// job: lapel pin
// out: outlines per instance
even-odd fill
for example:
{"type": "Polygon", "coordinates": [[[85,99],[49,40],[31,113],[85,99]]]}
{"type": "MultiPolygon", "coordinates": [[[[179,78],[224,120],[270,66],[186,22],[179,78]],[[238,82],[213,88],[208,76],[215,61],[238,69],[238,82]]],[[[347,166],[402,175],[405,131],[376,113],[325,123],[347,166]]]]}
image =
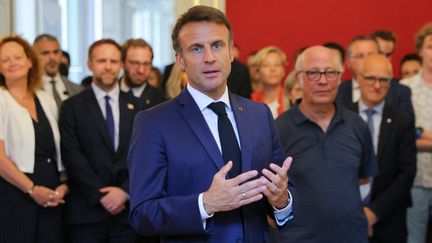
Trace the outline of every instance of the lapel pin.
{"type": "Polygon", "coordinates": [[[127,107],[129,110],[133,110],[134,109],[134,105],[132,103],[128,103],[127,106],[127,107]]]}
{"type": "Polygon", "coordinates": [[[386,122],[389,123],[393,122],[392,121],[392,119],[391,118],[387,118],[386,122]]]}
{"type": "Polygon", "coordinates": [[[147,99],[146,98],[145,102],[147,105],[150,104],[150,101],[147,99]]]}
{"type": "Polygon", "coordinates": [[[240,106],[241,107],[238,107],[239,112],[240,111],[244,111],[244,108],[240,106]]]}

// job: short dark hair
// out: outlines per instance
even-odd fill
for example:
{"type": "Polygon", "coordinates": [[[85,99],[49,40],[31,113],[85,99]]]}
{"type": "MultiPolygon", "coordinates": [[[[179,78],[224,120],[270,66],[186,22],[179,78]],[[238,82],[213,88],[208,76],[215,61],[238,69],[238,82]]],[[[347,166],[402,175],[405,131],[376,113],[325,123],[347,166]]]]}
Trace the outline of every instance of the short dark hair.
{"type": "Polygon", "coordinates": [[[129,39],[123,44],[122,49],[122,62],[125,62],[127,54],[127,51],[132,47],[136,47],[147,48],[150,50],[151,54],[151,60],[153,60],[153,52],[152,48],[148,42],[141,38],[137,39],[129,39]]]}
{"type": "MultiPolygon", "coordinates": [[[[0,48],[7,43],[14,42],[21,46],[24,50],[26,56],[31,62],[33,66],[29,69],[28,76],[27,85],[29,89],[33,92],[40,88],[42,84],[42,71],[38,57],[31,45],[24,39],[17,35],[10,35],[3,37],[0,41],[0,48]]],[[[4,76],[0,72],[0,86],[6,87],[6,81],[4,76]]]]}
{"type": "Polygon", "coordinates": [[[415,44],[417,52],[419,52],[422,48],[425,40],[427,36],[432,35],[432,22],[426,24],[417,32],[415,40],[415,44]]]}
{"type": "Polygon", "coordinates": [[[382,30],[378,30],[371,33],[371,37],[375,39],[376,40],[378,38],[382,39],[386,41],[390,41],[396,44],[397,39],[393,32],[392,32],[388,30],[380,29],[382,30]]]}
{"type": "Polygon", "coordinates": [[[345,58],[345,50],[343,46],[338,43],[334,42],[327,42],[322,45],[324,46],[331,49],[337,50],[340,54],[342,60],[340,61],[344,62],[345,58]]]}
{"type": "Polygon", "coordinates": [[[65,57],[68,61],[68,65],[66,66],[70,67],[71,62],[70,55],[67,51],[63,50],[62,51],[62,56],[65,57]]]}
{"type": "Polygon", "coordinates": [[[172,38],[173,48],[176,52],[181,53],[182,51],[180,46],[178,36],[179,38],[179,33],[182,27],[188,23],[193,22],[211,22],[219,24],[223,24],[229,31],[229,45],[233,44],[232,43],[233,36],[231,24],[224,13],[217,9],[209,6],[198,5],[191,8],[183,14],[178,18],[172,33],[172,38]]]}
{"type": "Polygon", "coordinates": [[[35,45],[40,41],[45,39],[46,40],[58,42],[56,43],[60,45],[58,39],[54,36],[50,34],[44,33],[45,34],[41,34],[36,37],[33,42],[33,45],[35,45]]]}
{"type": "Polygon", "coordinates": [[[400,62],[400,66],[402,66],[405,62],[410,61],[418,61],[421,65],[422,63],[422,58],[416,53],[411,53],[404,55],[400,62]]]}
{"type": "MultiPolygon", "coordinates": [[[[348,56],[350,55],[350,51],[351,47],[355,42],[362,41],[371,41],[375,43],[376,43],[377,48],[379,48],[378,44],[376,40],[376,39],[369,35],[359,35],[355,37],[354,37],[350,42],[348,46],[347,52],[348,56]]],[[[379,52],[379,49],[378,50],[379,52]]]]}
{"type": "Polygon", "coordinates": [[[93,42],[89,48],[88,53],[88,59],[91,60],[92,58],[92,56],[93,50],[97,47],[101,45],[108,44],[115,46],[121,53],[122,49],[121,46],[115,41],[112,39],[107,38],[105,39],[101,39],[97,41],[93,42]]]}

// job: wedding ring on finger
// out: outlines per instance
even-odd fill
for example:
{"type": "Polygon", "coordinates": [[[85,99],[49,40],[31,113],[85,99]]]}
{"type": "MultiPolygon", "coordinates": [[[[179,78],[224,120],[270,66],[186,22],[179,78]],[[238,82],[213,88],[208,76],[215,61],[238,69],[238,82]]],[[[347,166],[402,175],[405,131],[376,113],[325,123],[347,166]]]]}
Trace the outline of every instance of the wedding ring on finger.
{"type": "Polygon", "coordinates": [[[242,193],[241,195],[243,199],[244,198],[246,197],[246,193],[242,193]]]}

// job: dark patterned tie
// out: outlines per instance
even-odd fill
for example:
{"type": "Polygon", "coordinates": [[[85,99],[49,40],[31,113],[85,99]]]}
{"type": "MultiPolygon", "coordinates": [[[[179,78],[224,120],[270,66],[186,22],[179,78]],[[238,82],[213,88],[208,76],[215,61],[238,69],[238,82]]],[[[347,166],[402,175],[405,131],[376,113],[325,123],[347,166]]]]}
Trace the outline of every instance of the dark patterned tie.
{"type": "Polygon", "coordinates": [[[115,143],[114,134],[115,130],[113,114],[112,109],[110,103],[110,98],[107,94],[104,98],[105,98],[106,116],[106,122],[110,138],[110,139],[112,143],[114,151],[115,149],[115,143]]]}
{"type": "Polygon", "coordinates": [[[225,104],[222,102],[215,102],[208,105],[208,109],[209,108],[218,115],[218,129],[223,158],[225,163],[229,161],[233,161],[233,167],[229,173],[230,178],[233,178],[241,173],[241,153],[233,127],[227,115],[225,108],[225,104]]]}
{"type": "Polygon", "coordinates": [[[52,91],[54,99],[57,105],[57,107],[61,107],[60,106],[62,102],[62,101],[56,88],[56,82],[55,80],[51,80],[50,82],[52,86],[52,91]]]}

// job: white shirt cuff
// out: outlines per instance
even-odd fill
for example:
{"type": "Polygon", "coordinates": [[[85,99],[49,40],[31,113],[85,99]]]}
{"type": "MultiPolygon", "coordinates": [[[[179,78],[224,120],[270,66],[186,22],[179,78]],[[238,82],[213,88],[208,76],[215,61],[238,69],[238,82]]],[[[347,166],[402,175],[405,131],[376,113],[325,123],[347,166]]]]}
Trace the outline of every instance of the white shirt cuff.
{"type": "Polygon", "coordinates": [[[208,215],[204,207],[203,200],[203,193],[201,193],[198,198],[198,202],[200,214],[202,221],[204,231],[206,227],[206,219],[213,217],[214,213],[210,215],[208,215]]]}

